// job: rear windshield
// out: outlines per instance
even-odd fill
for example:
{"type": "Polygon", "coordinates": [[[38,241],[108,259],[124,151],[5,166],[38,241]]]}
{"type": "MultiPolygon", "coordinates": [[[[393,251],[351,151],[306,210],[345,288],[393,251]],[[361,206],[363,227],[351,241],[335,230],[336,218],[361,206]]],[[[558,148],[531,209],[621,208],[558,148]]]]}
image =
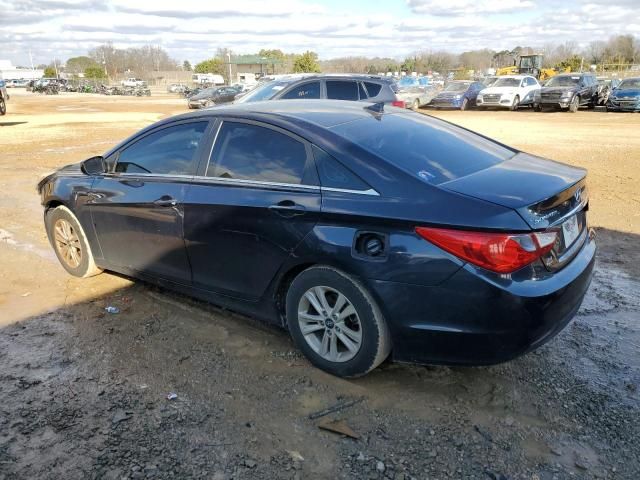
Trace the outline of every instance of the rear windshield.
{"type": "Polygon", "coordinates": [[[465,176],[490,167],[510,158],[515,155],[515,151],[466,130],[423,115],[399,114],[386,115],[377,118],[365,119],[336,125],[332,130],[361,147],[415,176],[431,184],[439,184],[465,176]]]}

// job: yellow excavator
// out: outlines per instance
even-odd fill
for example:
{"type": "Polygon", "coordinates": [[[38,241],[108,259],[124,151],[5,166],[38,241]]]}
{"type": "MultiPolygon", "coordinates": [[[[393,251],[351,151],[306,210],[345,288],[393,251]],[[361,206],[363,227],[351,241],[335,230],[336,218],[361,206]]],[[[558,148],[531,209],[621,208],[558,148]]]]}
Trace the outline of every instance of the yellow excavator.
{"type": "Polygon", "coordinates": [[[516,60],[514,60],[514,66],[503,67],[496,70],[496,75],[508,75],[525,74],[534,76],[541,81],[543,81],[557,74],[558,70],[551,68],[542,68],[543,58],[543,54],[530,54],[526,55],[520,55],[518,65],[516,65],[516,60]]]}

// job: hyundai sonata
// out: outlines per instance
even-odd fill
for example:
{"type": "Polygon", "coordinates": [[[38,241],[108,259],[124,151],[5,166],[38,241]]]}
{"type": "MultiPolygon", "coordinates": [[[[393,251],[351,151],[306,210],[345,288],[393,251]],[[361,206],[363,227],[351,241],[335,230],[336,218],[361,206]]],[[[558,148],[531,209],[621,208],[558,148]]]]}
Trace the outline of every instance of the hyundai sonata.
{"type": "Polygon", "coordinates": [[[596,247],[587,223],[588,195],[585,170],[535,157],[430,116],[378,104],[335,101],[294,100],[226,106],[165,119],[137,133],[102,155],[62,168],[39,183],[47,234],[64,269],[81,278],[109,270],[150,281],[286,327],[297,345],[314,365],[339,376],[363,375],[390,356],[397,361],[450,364],[488,364],[505,361],[542,345],[560,331],[577,311],[591,280],[596,247]]]}

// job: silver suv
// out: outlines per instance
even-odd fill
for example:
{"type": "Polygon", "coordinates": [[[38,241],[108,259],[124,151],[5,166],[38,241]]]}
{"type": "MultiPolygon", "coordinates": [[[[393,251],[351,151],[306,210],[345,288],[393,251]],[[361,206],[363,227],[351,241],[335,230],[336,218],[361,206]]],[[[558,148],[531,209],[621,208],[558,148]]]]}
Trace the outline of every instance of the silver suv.
{"type": "Polygon", "coordinates": [[[297,75],[285,76],[265,83],[237,99],[234,103],[244,103],[269,100],[304,99],[328,99],[372,102],[377,103],[382,102],[389,105],[401,107],[405,106],[404,102],[396,96],[397,87],[394,81],[385,77],[369,75],[346,74],[336,75],[324,74],[326,75],[297,75]]]}

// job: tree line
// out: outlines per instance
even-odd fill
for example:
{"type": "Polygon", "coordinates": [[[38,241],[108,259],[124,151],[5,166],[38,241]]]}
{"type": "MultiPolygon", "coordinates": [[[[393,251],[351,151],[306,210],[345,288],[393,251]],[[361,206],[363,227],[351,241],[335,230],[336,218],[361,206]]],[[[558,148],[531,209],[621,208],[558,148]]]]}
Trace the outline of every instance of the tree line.
{"type": "Polygon", "coordinates": [[[581,49],[576,42],[567,42],[560,44],[547,43],[541,47],[518,46],[511,50],[478,49],[456,54],[443,50],[423,50],[415,52],[402,60],[385,57],[350,56],[319,61],[317,53],[308,51],[301,54],[287,53],[279,49],[263,49],[252,55],[235,55],[227,49],[220,48],[208,59],[193,65],[188,60],[176,61],[160,46],[147,46],[118,49],[111,42],[91,49],[87,55],[69,58],[62,68],[58,60],[38,67],[46,68],[45,76],[55,76],[56,72],[63,71],[69,75],[83,74],[87,78],[116,78],[127,74],[145,79],[155,78],[158,72],[180,70],[228,75],[229,55],[233,64],[245,58],[259,58],[259,62],[264,64],[264,73],[273,74],[308,72],[344,73],[368,73],[372,74],[403,71],[425,73],[432,71],[445,72],[457,69],[471,69],[476,71],[513,65],[521,54],[540,53],[544,54],[544,67],[571,67],[575,70],[582,65],[586,67],[593,64],[629,64],[640,63],[640,39],[631,35],[616,35],[605,41],[593,41],[581,49]]]}

